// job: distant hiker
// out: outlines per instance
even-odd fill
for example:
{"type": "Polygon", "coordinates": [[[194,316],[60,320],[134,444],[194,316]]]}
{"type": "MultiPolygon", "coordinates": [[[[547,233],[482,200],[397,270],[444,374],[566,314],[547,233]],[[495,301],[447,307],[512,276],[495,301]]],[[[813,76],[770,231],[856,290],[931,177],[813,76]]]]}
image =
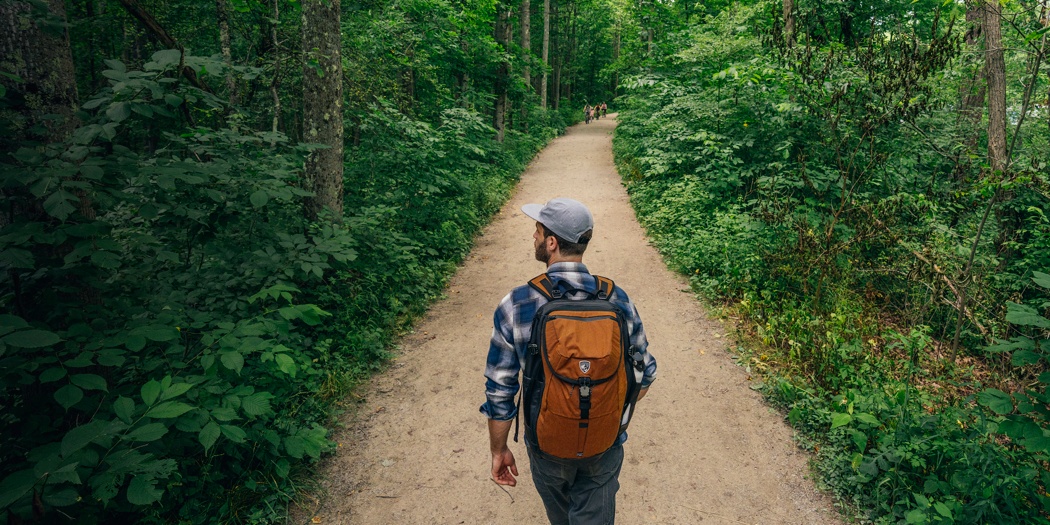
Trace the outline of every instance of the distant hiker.
{"type": "Polygon", "coordinates": [[[587,125],[591,121],[592,117],[593,108],[588,104],[585,104],[584,111],[585,122],[587,125]]]}
{"type": "MultiPolygon", "coordinates": [[[[521,208],[525,215],[535,220],[534,257],[547,265],[546,272],[506,294],[496,310],[486,366],[486,401],[479,409],[487,417],[492,460],[491,475],[496,484],[515,486],[518,473],[515,459],[507,443],[512,421],[522,416],[525,426],[525,441],[533,478],[550,522],[557,525],[613,524],[615,519],[615,500],[629,422],[636,401],[643,398],[656,376],[656,361],[647,350],[648,342],[637,310],[624,291],[607,278],[592,275],[581,260],[593,234],[593,216],[581,202],[557,197],[544,205],[528,204],[521,208]],[[522,390],[516,407],[514,396],[522,390]]],[[[515,442],[519,431],[515,422],[515,442]]]]}

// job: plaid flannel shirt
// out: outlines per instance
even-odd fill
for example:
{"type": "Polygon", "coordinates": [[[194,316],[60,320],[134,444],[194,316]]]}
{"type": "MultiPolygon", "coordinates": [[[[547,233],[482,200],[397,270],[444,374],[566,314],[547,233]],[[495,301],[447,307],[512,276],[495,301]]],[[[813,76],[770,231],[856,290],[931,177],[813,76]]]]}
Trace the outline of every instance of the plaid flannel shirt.
{"type": "MultiPolygon", "coordinates": [[[[485,374],[486,380],[486,401],[479,410],[491,420],[509,420],[515,417],[517,410],[514,399],[519,389],[519,375],[531,333],[531,325],[536,312],[548,300],[543,295],[526,284],[515,288],[501,301],[494,314],[494,327],[489,349],[485,374]]],[[[648,388],[655,379],[657,366],[654,358],[647,350],[648,343],[639,314],[627,295],[620,287],[616,286],[609,300],[628,314],[628,329],[630,341],[644,356],[645,369],[641,387],[648,388]]],[[[596,292],[596,282],[583,263],[560,262],[551,265],[546,272],[554,285],[564,282],[571,288],[592,293],[596,292]]],[[[625,432],[617,441],[621,444],[626,438],[625,432]]]]}

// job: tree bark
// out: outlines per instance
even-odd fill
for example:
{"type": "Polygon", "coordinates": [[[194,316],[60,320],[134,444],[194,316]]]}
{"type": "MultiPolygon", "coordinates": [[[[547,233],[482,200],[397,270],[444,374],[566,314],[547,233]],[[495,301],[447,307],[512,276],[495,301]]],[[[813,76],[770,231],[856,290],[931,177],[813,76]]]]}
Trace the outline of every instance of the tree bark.
{"type": "Polygon", "coordinates": [[[526,86],[531,86],[531,72],[528,64],[531,62],[531,4],[530,0],[522,0],[520,20],[521,30],[521,46],[526,62],[523,72],[523,78],[526,86]]]}
{"type": "Polygon", "coordinates": [[[793,4],[793,0],[783,0],[783,10],[784,32],[785,43],[788,48],[793,47],[795,43],[795,21],[793,4]]]}
{"type": "Polygon", "coordinates": [[[986,0],[984,6],[982,31],[985,38],[985,75],[987,83],[988,97],[988,160],[992,171],[1002,171],[1006,165],[1006,99],[1005,66],[1001,30],[1001,8],[997,0],[986,0]]]}
{"type": "Polygon", "coordinates": [[[274,72],[270,87],[270,91],[273,103],[272,132],[277,133],[280,127],[281,103],[278,87],[280,83],[281,66],[280,49],[278,38],[279,6],[279,0],[273,0],[273,20],[271,24],[271,37],[274,53],[274,72]]]}
{"type": "Polygon", "coordinates": [[[20,78],[19,83],[6,76],[0,76],[0,84],[6,88],[11,105],[4,110],[16,133],[24,138],[32,127],[42,125],[48,135],[44,139],[52,143],[66,140],[80,123],[75,114],[79,101],[69,40],[66,32],[44,30],[37,22],[41,15],[59,22],[47,25],[53,28],[64,26],[66,20],[65,3],[61,0],[47,0],[47,13],[33,13],[31,3],[22,1],[0,1],[0,70],[20,78]]]}
{"type": "Polygon", "coordinates": [[[541,106],[545,111],[548,106],[548,80],[549,58],[550,28],[550,0],[544,0],[543,13],[543,37],[541,55],[544,68],[542,78],[540,91],[541,101],[541,106]]]}
{"type": "MultiPolygon", "coordinates": [[[[619,61],[621,46],[621,27],[618,26],[614,36],[612,60],[615,65],[619,61]]],[[[619,80],[619,68],[618,66],[612,72],[611,85],[611,89],[614,99],[617,95],[618,86],[619,80]]]]}
{"type": "MultiPolygon", "coordinates": [[[[14,136],[0,142],[2,148],[18,147],[23,140],[47,143],[64,143],[81,123],[74,112],[80,107],[69,36],[66,30],[66,13],[64,0],[49,0],[41,4],[19,1],[0,2],[0,73],[0,83],[6,91],[7,107],[0,111],[0,118],[6,119],[14,136]]],[[[0,214],[0,228],[5,228],[13,217],[27,217],[34,222],[53,222],[52,218],[46,215],[41,204],[46,195],[22,194],[12,198],[6,187],[0,191],[4,206],[9,208],[0,214]]],[[[83,304],[99,304],[98,292],[81,271],[44,277],[44,281],[54,278],[53,286],[63,294],[69,293],[83,304]]],[[[78,219],[88,222],[96,220],[96,213],[88,190],[76,188],[78,219]]],[[[40,295],[32,292],[24,294],[15,292],[16,311],[25,318],[30,310],[44,305],[39,302],[40,295]],[[26,299],[37,303],[29,306],[26,299]]],[[[74,250],[73,242],[68,240],[56,246],[45,246],[46,257],[62,259],[74,250]]],[[[21,281],[17,270],[10,270],[9,276],[15,284],[21,281]]],[[[80,181],[79,175],[69,175],[73,181],[80,181]]]]}
{"type": "Polygon", "coordinates": [[[340,13],[340,0],[303,0],[302,5],[303,82],[303,129],[305,142],[327,146],[310,153],[304,167],[305,182],[314,195],[305,200],[305,214],[311,220],[317,220],[325,210],[330,211],[332,222],[341,222],[343,211],[343,112],[340,13]]]}
{"type": "Polygon", "coordinates": [[[233,67],[229,26],[229,11],[228,0],[216,0],[216,9],[220,40],[220,49],[226,68],[226,75],[227,97],[231,105],[236,105],[238,100],[237,96],[236,81],[232,67],[233,67]]]}
{"type": "MultiPolygon", "coordinates": [[[[505,137],[505,128],[508,94],[510,65],[508,61],[504,59],[499,64],[494,84],[494,93],[495,97],[494,106],[493,126],[497,133],[496,140],[502,143],[505,137]]],[[[505,54],[509,52],[510,42],[510,6],[500,2],[497,6],[497,17],[495,23],[494,37],[499,46],[501,52],[505,54]]]]}
{"type": "MultiPolygon", "coordinates": [[[[974,69],[974,73],[961,82],[959,97],[960,102],[957,122],[964,131],[964,137],[963,142],[965,146],[957,155],[953,176],[954,180],[958,183],[963,182],[970,170],[970,157],[977,149],[980,125],[984,110],[986,94],[986,84],[981,76],[983,76],[982,70],[974,69]]],[[[967,30],[964,36],[964,41],[967,49],[976,50],[980,42],[983,23],[983,6],[970,3],[966,12],[967,30]]]]}

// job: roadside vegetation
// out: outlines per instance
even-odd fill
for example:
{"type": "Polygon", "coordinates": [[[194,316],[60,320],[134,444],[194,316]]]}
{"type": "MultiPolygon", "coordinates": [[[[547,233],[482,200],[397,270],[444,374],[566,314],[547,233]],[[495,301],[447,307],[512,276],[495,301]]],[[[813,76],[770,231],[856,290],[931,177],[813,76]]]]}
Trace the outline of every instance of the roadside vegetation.
{"type": "Polygon", "coordinates": [[[1050,126],[1047,46],[1050,7],[1045,0],[982,1],[626,0],[379,0],[350,3],[337,0],[10,0],[0,5],[0,106],[0,511],[8,523],[275,523],[305,490],[315,461],[333,447],[328,430],[353,385],[385,365],[396,339],[435,298],[537,150],[583,116],[583,105],[605,101],[621,120],[614,142],[619,167],[643,225],[674,268],[689,275],[697,292],[739,324],[741,364],[761,376],[760,389],[787,414],[803,446],[814,451],[819,481],[836,495],[848,516],[871,523],[1048,523],[1050,380],[1050,126]]]}
{"type": "Polygon", "coordinates": [[[740,364],[762,378],[757,388],[784,410],[803,447],[814,452],[818,482],[835,494],[846,515],[863,523],[1019,524],[1049,522],[1050,382],[1050,234],[1047,30],[1050,20],[1045,2],[817,2],[798,0],[707,3],[707,12],[665,11],[662,35],[645,69],[623,80],[615,147],[617,162],[641,221],[672,267],[690,276],[693,287],[738,327],[740,364]]]}
{"type": "Polygon", "coordinates": [[[95,0],[67,2],[10,1],[0,5],[0,22],[18,30],[4,36],[0,74],[0,409],[0,523],[273,523],[285,520],[288,505],[308,490],[314,462],[333,447],[328,431],[353,385],[384,366],[397,338],[436,299],[482,227],[504,202],[530,158],[583,113],[559,101],[607,94],[609,83],[591,72],[609,62],[568,38],[579,19],[566,15],[550,24],[555,36],[536,31],[535,55],[511,37],[512,5],[434,1],[342,3],[337,0],[174,2],[95,0]],[[558,63],[556,80],[536,57],[545,36],[558,63]]]}

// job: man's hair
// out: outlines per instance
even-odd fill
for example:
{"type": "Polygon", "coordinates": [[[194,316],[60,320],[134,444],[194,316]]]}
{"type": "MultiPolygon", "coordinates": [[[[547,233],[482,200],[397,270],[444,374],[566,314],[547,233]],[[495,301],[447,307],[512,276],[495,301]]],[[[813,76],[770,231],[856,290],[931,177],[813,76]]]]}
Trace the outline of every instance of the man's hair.
{"type": "Polygon", "coordinates": [[[594,230],[588,230],[582,234],[578,243],[570,242],[559,236],[553,232],[541,223],[543,228],[545,237],[553,236],[557,240],[561,253],[568,256],[576,256],[583,255],[592,236],[594,230]]]}

